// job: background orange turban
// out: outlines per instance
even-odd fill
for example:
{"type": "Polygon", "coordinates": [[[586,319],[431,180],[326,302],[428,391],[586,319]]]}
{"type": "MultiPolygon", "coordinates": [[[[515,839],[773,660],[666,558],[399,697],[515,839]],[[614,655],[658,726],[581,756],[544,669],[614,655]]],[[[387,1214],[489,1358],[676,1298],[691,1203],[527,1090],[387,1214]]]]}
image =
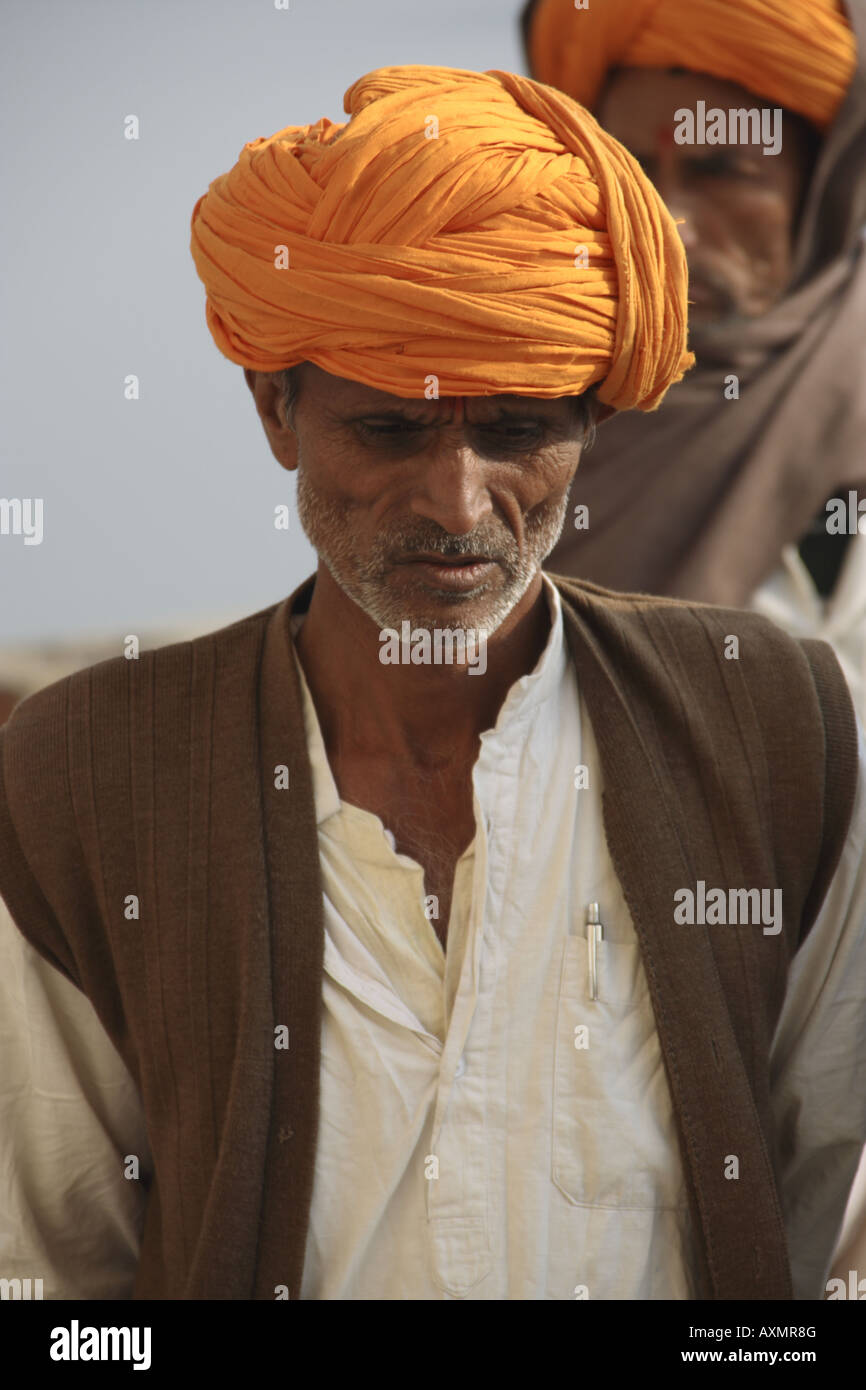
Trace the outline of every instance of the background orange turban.
{"type": "Polygon", "coordinates": [[[653,409],[694,361],[687,351],[687,264],[675,224],[637,162],[574,101],[540,82],[504,72],[409,66],[378,69],[356,81],[343,98],[350,122],[291,127],[245,145],[231,171],[213,181],[193,210],[191,252],[207,293],[207,323],[218,347],[232,362],[269,373],[308,359],[327,371],[401,397],[424,398],[426,379],[435,374],[439,395],[523,394],[542,398],[576,394],[599,382],[599,399],[619,409],[653,409]]]}
{"type": "Polygon", "coordinates": [[[609,70],[621,67],[669,68],[681,67],[737,83],[761,97],[810,119],[822,132],[832,122],[847,92],[856,64],[856,44],[841,0],[589,0],[588,9],[575,9],[574,0],[535,0],[524,20],[530,68],[535,78],[562,89],[593,110],[609,70]]]}

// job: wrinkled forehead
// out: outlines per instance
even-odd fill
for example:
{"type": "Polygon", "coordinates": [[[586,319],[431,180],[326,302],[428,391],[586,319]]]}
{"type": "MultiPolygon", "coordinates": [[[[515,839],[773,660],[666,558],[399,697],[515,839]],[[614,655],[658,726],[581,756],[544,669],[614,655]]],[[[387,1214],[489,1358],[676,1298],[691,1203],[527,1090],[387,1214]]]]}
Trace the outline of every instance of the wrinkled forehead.
{"type": "Polygon", "coordinates": [[[398,414],[413,418],[455,418],[482,419],[499,414],[527,414],[553,419],[561,418],[573,409],[576,397],[567,395],[545,398],[509,393],[456,397],[425,395],[425,377],[419,377],[419,392],[417,397],[398,396],[353,380],[331,374],[312,363],[305,362],[300,370],[303,391],[311,394],[315,400],[342,413],[360,412],[398,414]]]}

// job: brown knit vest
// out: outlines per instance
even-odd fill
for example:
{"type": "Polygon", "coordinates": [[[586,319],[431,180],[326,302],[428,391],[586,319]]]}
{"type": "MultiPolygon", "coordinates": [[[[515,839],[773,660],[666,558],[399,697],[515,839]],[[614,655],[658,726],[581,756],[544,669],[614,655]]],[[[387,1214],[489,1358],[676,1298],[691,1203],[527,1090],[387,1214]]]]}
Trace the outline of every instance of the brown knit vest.
{"type": "MultiPolygon", "coordinates": [[[[141,1090],[154,1161],[136,1290],[138,1298],[273,1299],[280,1285],[299,1298],[312,1187],[318,1119],[323,938],[322,896],[311,776],[288,622],[310,599],[310,579],[287,600],[213,634],[81,671],[22,701],[0,734],[0,891],[27,940],[87,995],[141,1090]],[[274,1029],[289,1027],[290,1049],[274,1049],[274,1029]],[[275,768],[289,768],[289,789],[275,787],[275,768]],[[124,915],[131,894],[140,902],[137,921],[124,915]]],[[[857,781],[856,725],[848,691],[831,649],[821,642],[797,643],[758,615],[601,589],[554,576],[562,599],[566,632],[602,762],[604,829],[642,949],[702,1252],[704,1294],[717,1299],[791,1298],[791,1278],[775,1177],[775,1148],[769,1105],[768,1055],[792,955],[813,921],[841,854],[857,781]],[[785,925],[776,937],[755,926],[676,925],[673,894],[700,881],[717,888],[782,888],[785,925]],[[723,1175],[730,1154],[739,1157],[739,1180],[723,1175]],[[739,659],[724,655],[729,633],[739,637],[739,659]]]]}

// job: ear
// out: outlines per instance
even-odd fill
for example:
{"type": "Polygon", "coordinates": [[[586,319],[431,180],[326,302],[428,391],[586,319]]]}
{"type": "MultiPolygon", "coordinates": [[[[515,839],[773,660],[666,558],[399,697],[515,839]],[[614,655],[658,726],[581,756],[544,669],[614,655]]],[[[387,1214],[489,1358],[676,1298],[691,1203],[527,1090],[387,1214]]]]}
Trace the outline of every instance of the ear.
{"type": "Polygon", "coordinates": [[[244,368],[244,377],[254,399],[255,406],[274,456],[280,465],[289,471],[297,469],[298,455],[297,437],[293,428],[284,421],[278,373],[267,373],[244,368]]]}

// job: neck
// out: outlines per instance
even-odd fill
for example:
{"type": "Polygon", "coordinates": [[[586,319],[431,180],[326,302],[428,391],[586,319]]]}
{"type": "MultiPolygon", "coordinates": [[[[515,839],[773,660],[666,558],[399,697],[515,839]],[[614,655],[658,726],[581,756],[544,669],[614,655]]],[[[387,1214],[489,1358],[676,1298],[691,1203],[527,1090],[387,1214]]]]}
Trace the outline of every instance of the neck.
{"type": "MultiPolygon", "coordinates": [[[[381,664],[380,628],[338,587],[327,568],[320,562],[309,610],[296,640],[297,651],[314,701],[328,752],[345,756],[353,752],[426,767],[475,751],[481,733],[493,726],[512,683],[536,666],[550,633],[550,616],[539,571],[518,605],[486,643],[486,670],[471,676],[466,666],[443,664],[381,664]]],[[[458,626],[443,619],[442,628],[458,626]]]]}

